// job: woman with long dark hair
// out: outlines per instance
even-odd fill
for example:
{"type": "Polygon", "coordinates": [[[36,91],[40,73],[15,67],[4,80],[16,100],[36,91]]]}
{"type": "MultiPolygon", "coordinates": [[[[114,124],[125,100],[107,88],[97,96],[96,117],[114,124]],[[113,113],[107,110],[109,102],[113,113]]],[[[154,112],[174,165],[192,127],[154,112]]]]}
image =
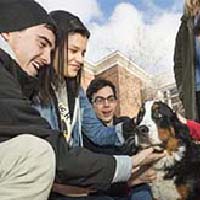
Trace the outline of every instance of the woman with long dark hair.
{"type": "Polygon", "coordinates": [[[50,14],[55,21],[58,27],[57,44],[53,66],[55,67],[46,69],[40,72],[40,91],[38,108],[43,116],[43,117],[47,118],[53,128],[60,128],[65,134],[66,140],[73,146],[83,146],[82,133],[93,142],[100,145],[109,145],[107,144],[119,145],[123,144],[124,140],[128,138],[130,133],[129,130],[134,128],[134,122],[127,124],[119,124],[115,126],[107,128],[96,118],[96,115],[91,106],[83,90],[80,86],[81,72],[83,68],[87,42],[90,36],[89,32],[79,18],[66,11],[52,11],[50,14]],[[56,112],[60,113],[61,123],[59,124],[55,114],[56,112]],[[54,106],[56,101],[59,110],[54,106]],[[54,92],[55,90],[56,96],[55,98],[54,92]]]}

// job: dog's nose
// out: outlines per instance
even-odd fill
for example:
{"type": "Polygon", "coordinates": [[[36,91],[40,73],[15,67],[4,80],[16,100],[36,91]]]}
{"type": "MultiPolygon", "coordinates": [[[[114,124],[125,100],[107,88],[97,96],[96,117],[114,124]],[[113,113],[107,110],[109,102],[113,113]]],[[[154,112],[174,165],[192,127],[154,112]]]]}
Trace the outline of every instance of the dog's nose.
{"type": "Polygon", "coordinates": [[[147,134],[149,132],[149,128],[145,125],[142,125],[138,127],[139,132],[142,134],[147,134]]]}
{"type": "Polygon", "coordinates": [[[148,147],[150,143],[149,136],[149,128],[145,125],[139,125],[141,126],[137,126],[137,132],[136,137],[137,135],[136,139],[137,145],[138,146],[142,149],[146,148],[148,147]]]}

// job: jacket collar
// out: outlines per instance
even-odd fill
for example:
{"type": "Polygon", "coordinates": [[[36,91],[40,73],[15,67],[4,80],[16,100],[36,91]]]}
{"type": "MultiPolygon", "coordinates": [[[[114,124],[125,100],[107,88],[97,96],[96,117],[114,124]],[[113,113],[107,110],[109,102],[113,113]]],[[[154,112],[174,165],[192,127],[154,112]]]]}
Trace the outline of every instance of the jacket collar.
{"type": "Polygon", "coordinates": [[[0,35],[0,49],[4,50],[7,54],[9,54],[12,59],[16,60],[16,56],[9,44],[6,42],[4,38],[0,35]]]}
{"type": "Polygon", "coordinates": [[[34,95],[38,94],[39,88],[39,83],[38,78],[30,76],[18,65],[15,59],[12,59],[11,55],[3,49],[0,49],[0,62],[5,68],[18,82],[22,90],[23,95],[29,99],[30,101],[34,95]]]}

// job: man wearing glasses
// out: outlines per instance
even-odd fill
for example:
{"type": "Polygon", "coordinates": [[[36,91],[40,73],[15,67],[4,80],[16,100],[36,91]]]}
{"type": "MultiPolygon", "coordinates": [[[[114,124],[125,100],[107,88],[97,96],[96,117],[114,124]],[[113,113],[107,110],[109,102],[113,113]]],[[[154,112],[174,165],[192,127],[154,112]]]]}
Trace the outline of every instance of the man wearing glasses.
{"type": "MultiPolygon", "coordinates": [[[[97,116],[102,122],[106,126],[110,126],[115,125],[122,122],[134,121],[134,118],[124,117],[115,117],[115,113],[118,101],[117,100],[117,95],[115,87],[112,82],[104,79],[96,79],[92,80],[86,91],[87,96],[92,105],[95,112],[97,116]]],[[[134,127],[130,127],[125,130],[133,133],[128,135],[132,135],[132,137],[125,141],[124,145],[119,147],[110,145],[99,146],[91,142],[88,138],[84,138],[84,146],[93,151],[93,152],[120,155],[120,154],[124,155],[129,154],[127,155],[132,155],[137,153],[137,148],[135,145],[134,131],[134,127]]],[[[137,200],[141,199],[146,200],[151,200],[152,196],[150,187],[142,181],[142,176],[141,178],[141,182],[132,188],[129,194],[129,200],[137,200]]],[[[118,197],[122,199],[126,198],[128,194],[127,189],[127,184],[122,184],[116,183],[118,184],[113,185],[109,191],[108,191],[107,195],[114,197],[118,197]]],[[[150,182],[153,180],[149,180],[146,182],[150,182]]]]}
{"type": "MultiPolygon", "coordinates": [[[[100,79],[92,81],[91,85],[95,84],[96,85],[102,89],[98,89],[97,87],[97,91],[93,93],[91,98],[88,96],[92,104],[97,116],[104,124],[108,126],[113,125],[113,120],[117,120],[114,116],[115,111],[117,104],[117,98],[115,89],[114,85],[110,82],[106,80],[101,80],[100,79]],[[106,86],[101,88],[101,85],[104,85],[107,84],[106,86]]],[[[87,93],[87,94],[90,92],[88,92],[90,88],[88,88],[87,93]]]]}

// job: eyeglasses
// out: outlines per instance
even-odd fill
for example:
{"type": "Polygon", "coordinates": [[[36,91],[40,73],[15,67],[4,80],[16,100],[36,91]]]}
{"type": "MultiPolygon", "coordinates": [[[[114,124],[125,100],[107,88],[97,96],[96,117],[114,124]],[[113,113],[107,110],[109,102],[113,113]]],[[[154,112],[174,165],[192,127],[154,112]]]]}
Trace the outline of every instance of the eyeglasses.
{"type": "Polygon", "coordinates": [[[104,105],[107,100],[107,103],[112,104],[110,103],[114,103],[117,99],[115,96],[111,95],[112,96],[105,97],[107,98],[100,96],[95,97],[95,98],[92,102],[96,104],[97,105],[104,105]]]}

